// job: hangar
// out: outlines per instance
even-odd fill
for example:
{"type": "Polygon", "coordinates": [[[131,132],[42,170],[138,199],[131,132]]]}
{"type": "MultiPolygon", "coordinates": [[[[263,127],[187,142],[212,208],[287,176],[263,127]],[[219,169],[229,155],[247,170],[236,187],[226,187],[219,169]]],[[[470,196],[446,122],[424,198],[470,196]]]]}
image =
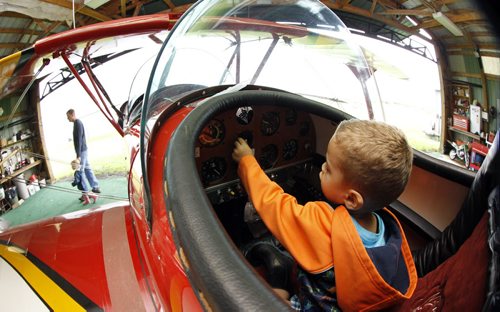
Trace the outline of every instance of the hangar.
{"type": "MultiPolygon", "coordinates": [[[[342,113],[345,93],[324,97],[336,109],[331,111],[301,98],[280,94],[281,102],[273,102],[277,86],[290,91],[287,78],[274,85],[273,76],[269,76],[265,90],[248,86],[232,90],[242,96],[219,95],[220,87],[205,88],[191,81],[187,90],[185,80],[207,79],[217,66],[200,57],[190,59],[200,69],[208,68],[206,76],[173,75],[177,60],[186,67],[185,59],[172,53],[159,58],[152,66],[159,71],[163,60],[172,71],[152,75],[148,91],[137,97],[132,92],[123,106],[101,106],[101,110],[119,133],[135,136],[128,180],[130,208],[104,207],[82,213],[81,217],[100,229],[102,246],[92,247],[109,260],[115,234],[107,231],[118,219],[129,244],[137,243],[137,255],[128,258],[140,277],[132,287],[150,299],[144,300],[145,309],[160,309],[164,305],[221,309],[255,303],[251,298],[241,295],[242,288],[261,300],[260,304],[274,303],[272,310],[284,307],[273,295],[263,291],[262,282],[237,258],[233,244],[221,252],[222,265],[205,251],[216,251],[227,242],[226,233],[240,249],[248,238],[241,230],[245,195],[240,184],[235,179],[235,169],[227,158],[229,140],[240,126],[230,124],[222,108],[235,109],[238,123],[247,127],[250,112],[262,119],[261,127],[238,133],[255,142],[256,155],[272,177],[289,187],[296,192],[302,189],[307,200],[320,196],[317,187],[294,170],[318,170],[314,157],[325,144],[322,134],[331,133],[331,126],[348,117],[342,113]],[[195,107],[191,103],[207,96],[221,96],[227,102],[205,101],[215,108],[204,115],[190,114],[178,127],[190,126],[183,132],[168,127],[183,111],[195,107]],[[249,278],[249,285],[231,283],[221,275],[233,265],[237,276],[249,278]],[[247,96],[261,90],[256,97],[271,103],[272,112],[261,111],[259,104],[247,96]],[[285,125],[299,125],[296,139],[279,126],[282,117],[285,125]],[[163,256],[182,267],[174,275],[164,274],[172,266],[161,262],[163,256]],[[173,238],[169,253],[162,247],[164,237],[173,238]],[[266,139],[278,133],[285,146],[266,139]],[[155,79],[167,84],[164,89],[155,89],[155,79]],[[183,289],[188,289],[186,302],[179,303],[183,289]],[[223,283],[212,288],[209,279],[223,283]],[[184,177],[185,173],[197,171],[199,175],[184,177]],[[157,277],[167,278],[168,284],[161,283],[157,277]],[[170,86],[168,78],[179,82],[170,86]],[[229,206],[240,207],[228,212],[229,206]],[[195,146],[193,156],[189,143],[195,146]]],[[[498,185],[498,163],[493,156],[485,157],[489,149],[495,150],[495,135],[498,128],[499,52],[495,29],[475,3],[464,1],[324,1],[324,5],[342,20],[335,27],[378,39],[403,48],[436,64],[439,69],[440,109],[428,135],[437,142],[437,152],[450,158],[446,165],[416,151],[415,164],[407,190],[391,207],[405,224],[419,269],[419,278],[424,279],[436,266],[419,263],[417,251],[459,230],[460,243],[452,245],[452,255],[469,236],[485,241],[483,234],[470,234],[477,224],[486,229],[485,216],[479,221],[479,212],[494,208],[494,187],[498,185]],[[435,52],[419,40],[431,37],[435,52]],[[468,218],[464,214],[478,206],[474,218],[468,218]],[[464,163],[455,166],[457,158],[464,163]]],[[[122,20],[156,33],[160,24],[168,31],[181,21],[188,23],[187,13],[202,11],[203,4],[179,3],[172,1],[113,1],[74,3],[62,1],[36,1],[39,7],[27,9],[7,3],[2,17],[5,55],[14,54],[1,60],[3,68],[2,105],[6,116],[3,128],[6,133],[2,147],[10,148],[20,143],[24,147],[5,155],[3,182],[9,184],[21,173],[51,182],[56,180],[47,150],[48,140],[40,117],[42,109],[35,64],[26,72],[14,70],[15,66],[31,60],[30,46],[34,44],[35,58],[40,49],[54,61],[63,59],[69,68],[49,84],[49,92],[84,74],[91,76],[93,64],[105,64],[118,54],[96,54],[101,32],[119,36],[138,31],[124,26],[113,28],[113,20],[122,20]],[[34,11],[43,12],[47,3],[56,11],[71,13],[71,24],[44,17],[31,16],[34,11]],[[166,17],[153,21],[139,17],[163,12],[166,17]],[[81,66],[69,60],[69,56],[82,58],[81,66]],[[81,48],[79,39],[86,41],[86,48],[81,48]]],[[[227,74],[220,81],[234,78],[238,88],[245,72],[241,66],[243,41],[239,38],[242,29],[250,30],[249,35],[262,31],[272,34],[272,41],[249,85],[266,76],[272,53],[282,53],[281,41],[290,48],[305,43],[304,47],[335,47],[349,75],[362,86],[356,101],[364,102],[366,111],[348,110],[349,115],[373,118],[390,113],[378,108],[387,106],[382,99],[370,96],[374,76],[385,72],[400,74],[394,67],[361,44],[365,62],[357,63],[348,45],[339,36],[333,40],[317,29],[313,38],[306,37],[311,26],[324,27],[321,23],[308,24],[320,17],[311,13],[287,22],[272,16],[259,23],[237,14],[214,25],[232,35],[232,47],[238,47],[227,61],[227,74]]],[[[32,238],[23,241],[23,229],[6,229],[8,240],[3,257],[12,263],[12,250],[40,262],[46,274],[59,276],[65,292],[81,292],[74,298],[81,306],[120,309],[116,285],[103,283],[109,276],[96,277],[106,293],[102,296],[78,282],[82,276],[63,260],[48,260],[39,245],[42,236],[52,237],[49,229],[67,228],[68,220],[81,218],[73,214],[44,221],[26,232],[32,238]]],[[[486,275],[494,281],[482,290],[494,295],[484,302],[483,291],[471,292],[477,306],[486,306],[494,296],[495,268],[492,274],[465,276],[478,284],[486,275]]],[[[483,252],[478,272],[495,265],[494,255],[469,242],[483,252]]],[[[257,1],[250,17],[266,11],[261,8],[284,5],[279,1],[257,1]]],[[[433,294],[422,294],[425,300],[438,297],[433,304],[442,305],[441,283],[433,294]]],[[[300,61],[285,69],[289,72],[315,64],[315,59],[308,58],[305,67],[300,61]]],[[[96,78],[90,80],[97,94],[107,97],[96,78]]],[[[74,223],[67,235],[76,235],[83,223],[74,223]]],[[[453,272],[455,263],[463,264],[462,260],[450,260],[446,266],[453,272]]],[[[168,35],[148,37],[159,45],[168,35]]],[[[326,74],[338,86],[347,81],[326,74]]],[[[76,239],[70,249],[76,253],[82,252],[76,239]]],[[[103,264],[97,258],[95,264],[102,269],[103,264]]],[[[429,249],[440,254],[441,247],[429,249]]],[[[104,263],[105,271],[114,271],[104,263]]],[[[95,102],[107,102],[102,97],[95,102]]]]}
{"type": "MultiPolygon", "coordinates": [[[[430,148],[440,153],[451,155],[455,163],[476,171],[479,164],[464,159],[462,144],[468,145],[468,154],[480,159],[491,141],[498,127],[499,72],[498,41],[494,34],[493,25],[489,24],[476,3],[464,1],[324,1],[326,5],[336,13],[351,31],[392,44],[421,56],[434,62],[438,68],[440,96],[438,110],[427,132],[438,136],[439,143],[430,148]],[[425,42],[429,42],[435,47],[433,51],[425,42]],[[471,117],[470,106],[476,106],[471,117]],[[459,144],[452,147],[451,142],[459,144]]],[[[192,1],[106,1],[95,0],[91,1],[25,1],[21,2],[3,1],[2,6],[0,32],[0,57],[5,57],[15,52],[28,48],[40,39],[76,27],[133,16],[140,16],[164,12],[180,15],[190,7],[192,1]]],[[[8,118],[19,94],[3,94],[2,98],[4,109],[2,118],[8,118]]],[[[393,65],[368,49],[366,53],[371,60],[374,70],[382,70],[393,65]]],[[[70,73],[64,73],[50,82],[48,89],[57,88],[72,78],[70,73]]],[[[50,162],[39,161],[44,165],[40,168],[48,180],[57,180],[51,169],[50,162]]],[[[46,154],[42,134],[35,143],[34,153],[46,154]]],[[[29,107],[29,118],[40,119],[36,107],[29,107]]],[[[13,138],[6,134],[1,137],[7,142],[13,138]]],[[[19,124],[22,118],[16,118],[9,123],[19,124]]],[[[42,132],[34,128],[31,132],[42,132]]]]}

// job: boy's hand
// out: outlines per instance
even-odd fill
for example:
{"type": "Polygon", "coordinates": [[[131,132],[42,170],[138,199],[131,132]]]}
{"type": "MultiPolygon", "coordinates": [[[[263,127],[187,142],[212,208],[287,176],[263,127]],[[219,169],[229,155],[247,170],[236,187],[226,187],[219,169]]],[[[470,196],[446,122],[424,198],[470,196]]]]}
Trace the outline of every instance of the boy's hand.
{"type": "Polygon", "coordinates": [[[233,150],[232,157],[234,161],[238,162],[245,156],[254,154],[252,150],[244,139],[239,137],[237,139],[234,144],[235,146],[233,150]]]}

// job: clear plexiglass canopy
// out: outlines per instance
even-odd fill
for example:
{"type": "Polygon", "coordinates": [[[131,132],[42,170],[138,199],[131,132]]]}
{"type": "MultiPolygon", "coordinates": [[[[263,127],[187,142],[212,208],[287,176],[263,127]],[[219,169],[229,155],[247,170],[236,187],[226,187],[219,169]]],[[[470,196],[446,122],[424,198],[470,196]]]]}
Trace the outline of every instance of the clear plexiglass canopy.
{"type": "Polygon", "coordinates": [[[155,95],[167,91],[169,100],[174,101],[187,91],[222,85],[255,85],[276,88],[310,97],[338,108],[358,118],[382,119],[378,93],[372,72],[364,58],[362,51],[351,38],[351,34],[337,16],[319,1],[301,0],[261,0],[231,1],[210,0],[198,2],[186,13],[169,35],[154,68],[143,113],[149,112],[142,117],[149,118],[154,111],[155,95]]]}
{"type": "MultiPolygon", "coordinates": [[[[151,76],[143,103],[141,122],[141,139],[142,171],[147,175],[147,155],[149,138],[160,106],[172,104],[190,92],[212,87],[227,86],[236,89],[250,85],[278,89],[302,95],[335,107],[360,119],[384,119],[374,76],[363,55],[361,48],[357,45],[344,24],[333,12],[319,1],[308,0],[206,0],[195,3],[182,17],[169,34],[152,68],[151,76]]],[[[148,198],[148,182],[146,177],[145,193],[148,198]]]]}

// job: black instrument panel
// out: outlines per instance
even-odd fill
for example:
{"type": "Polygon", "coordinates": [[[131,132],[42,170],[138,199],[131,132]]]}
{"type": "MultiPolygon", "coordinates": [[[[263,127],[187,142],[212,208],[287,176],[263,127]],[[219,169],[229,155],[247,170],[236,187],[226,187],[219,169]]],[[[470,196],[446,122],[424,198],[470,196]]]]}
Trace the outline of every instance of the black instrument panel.
{"type": "Polygon", "coordinates": [[[315,153],[315,136],[313,124],[309,114],[290,108],[271,106],[259,106],[257,107],[241,107],[237,109],[224,112],[216,116],[206,124],[198,138],[195,149],[196,165],[204,187],[209,187],[238,179],[237,166],[231,156],[235,140],[239,137],[244,138],[255,151],[256,158],[263,169],[269,169],[282,167],[308,159],[315,153]]]}

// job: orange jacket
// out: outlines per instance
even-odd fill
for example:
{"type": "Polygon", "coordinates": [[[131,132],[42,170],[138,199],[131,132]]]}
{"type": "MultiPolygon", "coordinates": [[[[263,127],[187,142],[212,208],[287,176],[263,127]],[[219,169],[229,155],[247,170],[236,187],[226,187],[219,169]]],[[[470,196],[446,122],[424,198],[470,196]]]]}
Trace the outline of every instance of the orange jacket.
{"type": "Polygon", "coordinates": [[[382,277],[363,244],[348,212],[345,207],[339,206],[334,210],[327,202],[309,202],[304,205],[299,205],[294,197],[285,193],[279,185],[271,181],[260,167],[256,160],[253,156],[246,156],[241,159],[239,166],[239,176],[253,204],[267,227],[291,254],[303,270],[313,274],[318,274],[335,266],[335,284],[339,306],[345,311],[352,311],[375,310],[386,308],[402,300],[410,298],[416,286],[417,276],[412,256],[401,226],[395,216],[385,208],[383,214],[394,220],[395,230],[401,237],[401,246],[395,246],[399,264],[407,268],[403,272],[406,285],[404,293],[393,287],[382,277]]]}

